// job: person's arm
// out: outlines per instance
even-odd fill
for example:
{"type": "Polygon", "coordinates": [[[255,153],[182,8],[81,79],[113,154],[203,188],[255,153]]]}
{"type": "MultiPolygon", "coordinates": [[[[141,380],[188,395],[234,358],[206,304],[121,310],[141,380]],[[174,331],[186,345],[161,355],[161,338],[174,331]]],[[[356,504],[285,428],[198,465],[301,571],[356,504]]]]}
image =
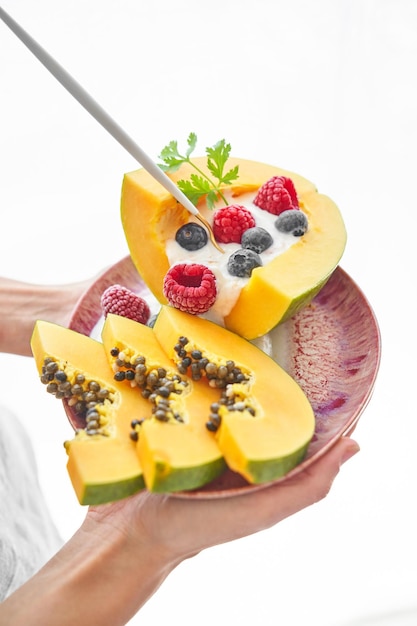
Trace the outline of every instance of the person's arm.
{"type": "Polygon", "coordinates": [[[0,605],[0,624],[11,626],[73,626],[77,624],[88,624],[92,626],[115,626],[126,624],[130,619],[157,589],[175,565],[165,555],[159,554],[157,547],[146,543],[137,531],[125,533],[117,528],[117,515],[111,524],[101,524],[87,516],[85,522],[68,543],[33,577],[0,605]]]}
{"type": "MultiPolygon", "coordinates": [[[[69,626],[79,622],[102,626],[124,625],[159,587],[166,577],[179,563],[206,548],[260,531],[325,497],[342,463],[358,450],[357,444],[349,439],[342,439],[308,470],[285,482],[245,495],[216,500],[191,500],[144,492],[112,504],[89,508],[85,521],[73,537],[41,570],[0,605],[0,624],[11,626],[69,626]]],[[[77,301],[91,281],[62,287],[36,286],[0,278],[0,351],[30,355],[29,343],[35,319],[44,319],[65,325],[77,301]]]]}
{"type": "Polygon", "coordinates": [[[0,277],[0,352],[4,352],[26,356],[31,356],[30,340],[34,325],[37,319],[42,319],[63,325],[67,325],[75,305],[81,295],[91,283],[91,280],[65,285],[53,286],[37,285],[0,277]]]}
{"type": "Polygon", "coordinates": [[[90,508],[85,521],[73,537],[44,568],[0,605],[0,623],[10,626],[72,626],[78,623],[102,626],[123,626],[137,612],[178,564],[208,547],[234,540],[270,527],[287,517],[325,497],[341,465],[358,451],[358,444],[348,438],[342,438],[320,459],[307,470],[288,480],[245,495],[215,500],[193,500],[143,492],[115,503],[90,508]]]}

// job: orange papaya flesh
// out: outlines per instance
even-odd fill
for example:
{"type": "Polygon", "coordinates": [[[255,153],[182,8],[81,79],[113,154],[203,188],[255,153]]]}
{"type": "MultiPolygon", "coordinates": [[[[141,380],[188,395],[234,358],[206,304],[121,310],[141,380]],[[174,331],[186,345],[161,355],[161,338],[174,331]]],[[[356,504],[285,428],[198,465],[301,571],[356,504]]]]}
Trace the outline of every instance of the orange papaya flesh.
{"type": "MultiPolygon", "coordinates": [[[[239,179],[228,188],[234,201],[239,201],[239,197],[248,192],[254,192],[273,176],[287,176],[293,180],[298,196],[300,207],[308,216],[309,230],[287,250],[271,261],[253,271],[249,281],[243,284],[240,293],[230,311],[225,311],[222,325],[248,339],[260,337],[293,315],[313,298],[323,286],[337,266],[346,245],[346,232],[342,217],[336,204],[327,196],[319,194],[314,184],[298,174],[266,164],[240,159],[229,159],[228,166],[239,165],[239,179]]],[[[163,289],[164,278],[170,267],[170,262],[167,255],[167,245],[181,226],[190,220],[190,214],[143,169],[125,174],[121,194],[121,217],[131,257],[139,273],[160,303],[167,304],[163,289]]],[[[178,171],[170,175],[173,180],[187,179],[193,171],[189,164],[184,164],[178,171]]],[[[208,221],[212,221],[212,212],[201,202],[198,208],[208,221]]],[[[200,169],[208,174],[205,157],[192,160],[200,169]]],[[[200,249],[197,262],[205,264],[200,249]]],[[[193,252],[188,254],[188,261],[193,263],[193,252]]]]}
{"type": "MultiPolygon", "coordinates": [[[[58,372],[65,374],[65,383],[69,383],[71,388],[79,384],[79,375],[86,380],[81,384],[82,390],[76,395],[64,395],[69,403],[79,402],[84,405],[83,395],[91,392],[91,382],[108,392],[103,400],[99,400],[96,405],[99,421],[97,428],[79,428],[73,439],[65,443],[68,459],[67,467],[77,498],[81,504],[99,504],[123,498],[144,488],[143,472],[136,454],[135,444],[129,437],[131,419],[137,414],[141,402],[146,407],[146,401],[139,399],[133,389],[124,389],[122,393],[118,390],[101,343],[76,332],[48,322],[38,321],[35,326],[31,342],[32,350],[41,378],[45,376],[45,364],[56,363],[58,372]]],[[[48,374],[43,382],[47,385],[60,385],[63,381],[56,380],[53,374],[48,374]]],[[[55,394],[58,398],[62,397],[59,392],[55,394]]],[[[55,368],[49,365],[50,372],[55,368]]],[[[86,407],[80,409],[85,413],[86,407]]],[[[80,422],[85,418],[81,415],[80,422]]]]}
{"type": "MultiPolygon", "coordinates": [[[[215,441],[205,426],[207,417],[203,409],[216,400],[218,393],[206,385],[200,386],[186,376],[181,377],[151,328],[137,323],[129,319],[110,314],[106,317],[102,332],[103,343],[112,367],[119,358],[110,354],[116,350],[126,359],[125,364],[120,366],[123,370],[130,370],[140,361],[139,369],[143,371],[143,382],[139,376],[139,390],[153,391],[155,398],[150,400],[145,421],[137,428],[139,432],[137,449],[147,488],[152,491],[165,492],[194,489],[209,482],[223,472],[226,466],[222,455],[215,441]],[[155,381],[151,384],[147,381],[153,376],[155,381]]],[[[178,339],[171,336],[171,342],[178,339]]],[[[132,384],[126,379],[126,385],[132,384]]]]}
{"type": "MultiPolygon", "coordinates": [[[[66,443],[69,473],[79,501],[83,504],[94,504],[115,500],[134,493],[145,486],[151,491],[166,492],[195,489],[211,481],[229,467],[253,484],[279,478],[302,460],[314,431],[314,417],[310,404],[299,386],[278,364],[251,343],[214,323],[163,305],[153,329],[116,315],[108,315],[103,326],[102,343],[47,322],[38,322],[32,337],[32,348],[41,377],[50,376],[50,363],[65,374],[72,390],[76,387],[79,374],[83,374],[85,389],[68,397],[68,402],[76,403],[91,391],[91,382],[108,393],[103,400],[86,409],[86,426],[78,430],[73,440],[66,443]],[[99,414],[99,423],[91,427],[90,410],[99,414]],[[122,371],[124,380],[117,380],[122,371]]],[[[60,387],[55,370],[54,378],[42,381],[60,387]]]]}
{"type": "Polygon", "coordinates": [[[184,334],[188,340],[188,351],[200,350],[207,360],[222,367],[232,359],[235,367],[243,374],[244,380],[230,383],[221,392],[220,425],[214,436],[229,468],[241,474],[251,483],[265,482],[281,477],[304,458],[315,427],[314,413],[306,396],[296,382],[272,359],[248,341],[214,323],[163,305],[154,326],[154,332],[171,359],[177,359],[173,339],[184,334]]]}

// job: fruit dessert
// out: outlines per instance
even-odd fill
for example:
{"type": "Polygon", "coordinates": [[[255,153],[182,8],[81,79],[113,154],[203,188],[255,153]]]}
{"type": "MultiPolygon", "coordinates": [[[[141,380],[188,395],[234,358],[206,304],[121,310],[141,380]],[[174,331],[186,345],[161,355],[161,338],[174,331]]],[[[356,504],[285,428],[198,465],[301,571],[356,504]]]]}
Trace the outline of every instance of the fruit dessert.
{"type": "Polygon", "coordinates": [[[269,165],[229,157],[230,146],[223,141],[206,150],[207,158],[190,159],[198,138],[192,133],[184,156],[173,141],[161,152],[162,166],[200,211],[211,233],[142,169],[125,175],[122,188],[121,209],[122,221],[132,258],[140,275],[160,304],[153,316],[148,302],[122,285],[111,285],[101,296],[104,321],[99,341],[47,322],[37,322],[32,339],[32,349],[41,378],[49,393],[64,401],[79,424],[74,439],[66,443],[68,469],[77,497],[83,505],[117,500],[144,488],[158,492],[174,492],[198,489],[230,470],[254,485],[282,477],[304,459],[316,425],[313,410],[302,389],[279,365],[249,339],[258,339],[309,303],[332,274],[342,254],[347,236],[337,206],[303,177],[269,165]]]}
{"type": "Polygon", "coordinates": [[[180,155],[176,142],[171,142],[161,153],[164,168],[212,226],[213,233],[222,251],[214,246],[203,226],[191,215],[157,182],[143,169],[126,174],[122,185],[121,217],[131,257],[140,274],[158,301],[191,313],[201,315],[249,339],[260,337],[307,305],[326,282],[336,267],[343,253],[346,241],[346,232],[340,212],[332,200],[317,191],[313,184],[299,175],[265,164],[229,157],[230,146],[223,141],[206,150],[207,157],[190,159],[198,138],[191,133],[185,155],[180,155]]]}

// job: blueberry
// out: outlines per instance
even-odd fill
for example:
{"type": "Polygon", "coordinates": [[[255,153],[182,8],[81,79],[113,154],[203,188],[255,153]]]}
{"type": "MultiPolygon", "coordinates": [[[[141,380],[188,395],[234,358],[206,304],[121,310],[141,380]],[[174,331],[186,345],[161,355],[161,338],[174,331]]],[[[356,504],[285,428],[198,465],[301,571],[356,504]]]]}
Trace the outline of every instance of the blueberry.
{"type": "Polygon", "coordinates": [[[177,230],[175,237],[178,244],[185,249],[189,251],[197,250],[207,245],[208,237],[206,230],[201,226],[193,222],[191,222],[184,225],[177,230]]]}
{"type": "Polygon", "coordinates": [[[231,254],[228,260],[227,267],[228,270],[231,275],[241,277],[250,277],[253,269],[262,265],[262,261],[259,255],[255,252],[249,249],[242,249],[237,250],[231,254]]]}
{"type": "Polygon", "coordinates": [[[281,213],[275,221],[275,226],[279,232],[290,233],[297,237],[303,236],[306,232],[308,228],[308,221],[306,215],[298,209],[290,209],[281,213]]]}
{"type": "Polygon", "coordinates": [[[246,230],[242,235],[241,244],[243,248],[251,250],[259,254],[265,250],[272,245],[273,239],[269,232],[265,228],[255,226],[246,230]]]}
{"type": "Polygon", "coordinates": [[[154,327],[156,320],[158,316],[158,314],[153,314],[149,319],[146,325],[152,328],[154,327]]]}

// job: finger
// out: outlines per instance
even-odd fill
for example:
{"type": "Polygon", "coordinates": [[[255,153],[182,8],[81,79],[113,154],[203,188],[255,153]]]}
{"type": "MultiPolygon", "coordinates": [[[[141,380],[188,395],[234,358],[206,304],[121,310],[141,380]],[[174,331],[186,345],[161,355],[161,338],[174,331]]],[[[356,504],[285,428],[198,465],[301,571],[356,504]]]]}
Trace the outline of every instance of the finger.
{"type": "MultiPolygon", "coordinates": [[[[346,437],[340,439],[330,450],[314,463],[303,471],[291,478],[253,494],[253,503],[246,502],[251,506],[256,506],[261,513],[259,521],[263,529],[267,528],[302,509],[316,503],[326,497],[342,465],[359,451],[359,447],[356,441],[346,437]]],[[[248,529],[243,522],[241,532],[246,534],[248,529]]],[[[244,518],[239,516],[240,521],[244,522],[244,518]]],[[[260,525],[257,530],[261,529],[260,525]]]]}

